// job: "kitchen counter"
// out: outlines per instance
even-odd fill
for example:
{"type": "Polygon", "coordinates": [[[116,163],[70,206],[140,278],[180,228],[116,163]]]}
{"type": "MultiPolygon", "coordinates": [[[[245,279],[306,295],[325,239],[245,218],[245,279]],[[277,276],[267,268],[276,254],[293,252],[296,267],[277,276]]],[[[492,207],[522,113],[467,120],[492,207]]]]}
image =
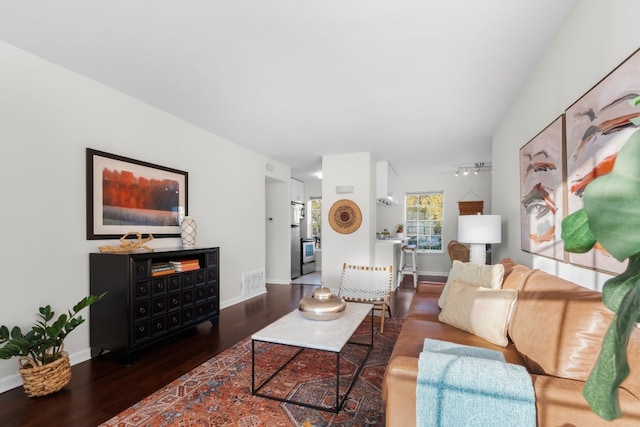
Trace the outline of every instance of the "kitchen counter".
{"type": "Polygon", "coordinates": [[[393,269],[392,289],[394,292],[397,287],[398,270],[399,268],[400,253],[402,244],[402,240],[396,239],[385,239],[387,240],[377,239],[375,246],[375,266],[379,266],[382,267],[391,265],[393,269]]]}
{"type": "Polygon", "coordinates": [[[397,244],[395,243],[402,244],[403,242],[403,240],[399,239],[376,239],[376,244],[380,243],[385,244],[397,244]]]}

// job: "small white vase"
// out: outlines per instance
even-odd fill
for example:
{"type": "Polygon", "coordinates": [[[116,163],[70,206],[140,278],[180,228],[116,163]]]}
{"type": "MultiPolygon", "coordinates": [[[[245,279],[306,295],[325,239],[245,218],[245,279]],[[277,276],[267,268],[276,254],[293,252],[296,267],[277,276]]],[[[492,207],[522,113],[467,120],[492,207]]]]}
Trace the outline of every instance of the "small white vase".
{"type": "Polygon", "coordinates": [[[195,220],[191,217],[185,216],[180,224],[182,243],[184,248],[191,248],[195,247],[196,239],[196,228],[197,228],[195,220]]]}
{"type": "Polygon", "coordinates": [[[398,240],[399,239],[401,240],[404,239],[404,233],[400,232],[398,232],[396,236],[398,240]]]}

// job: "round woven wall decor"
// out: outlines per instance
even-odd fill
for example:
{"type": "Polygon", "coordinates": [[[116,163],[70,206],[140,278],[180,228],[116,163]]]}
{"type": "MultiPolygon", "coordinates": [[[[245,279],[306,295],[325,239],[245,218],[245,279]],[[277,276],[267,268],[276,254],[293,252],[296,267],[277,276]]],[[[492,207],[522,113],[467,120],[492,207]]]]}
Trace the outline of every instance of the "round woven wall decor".
{"type": "Polygon", "coordinates": [[[329,210],[329,222],[332,228],[337,232],[343,234],[349,234],[355,232],[360,226],[362,222],[362,214],[357,204],[350,200],[346,199],[342,199],[335,202],[329,210]]]}

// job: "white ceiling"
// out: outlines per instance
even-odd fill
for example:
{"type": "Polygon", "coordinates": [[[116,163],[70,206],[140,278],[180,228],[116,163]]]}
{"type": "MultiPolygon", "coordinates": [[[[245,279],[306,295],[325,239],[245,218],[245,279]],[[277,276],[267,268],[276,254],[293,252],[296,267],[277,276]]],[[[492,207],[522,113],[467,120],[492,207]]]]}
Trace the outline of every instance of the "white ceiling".
{"type": "Polygon", "coordinates": [[[379,160],[389,160],[401,176],[457,170],[457,165],[491,161],[491,133],[577,0],[119,0],[100,1],[74,0],[0,0],[0,39],[148,103],[214,133],[291,166],[294,178],[313,181],[312,173],[321,170],[321,155],[369,151],[379,160]]]}

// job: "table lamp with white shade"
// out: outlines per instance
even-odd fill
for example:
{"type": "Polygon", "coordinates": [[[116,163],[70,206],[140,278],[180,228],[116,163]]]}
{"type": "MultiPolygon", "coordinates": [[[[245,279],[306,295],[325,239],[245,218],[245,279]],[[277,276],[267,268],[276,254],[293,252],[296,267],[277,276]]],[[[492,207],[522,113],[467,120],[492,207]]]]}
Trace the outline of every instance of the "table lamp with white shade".
{"type": "Polygon", "coordinates": [[[481,215],[465,215],[459,216],[458,223],[458,241],[470,244],[470,262],[480,264],[486,264],[486,244],[501,243],[501,215],[481,215]]]}

